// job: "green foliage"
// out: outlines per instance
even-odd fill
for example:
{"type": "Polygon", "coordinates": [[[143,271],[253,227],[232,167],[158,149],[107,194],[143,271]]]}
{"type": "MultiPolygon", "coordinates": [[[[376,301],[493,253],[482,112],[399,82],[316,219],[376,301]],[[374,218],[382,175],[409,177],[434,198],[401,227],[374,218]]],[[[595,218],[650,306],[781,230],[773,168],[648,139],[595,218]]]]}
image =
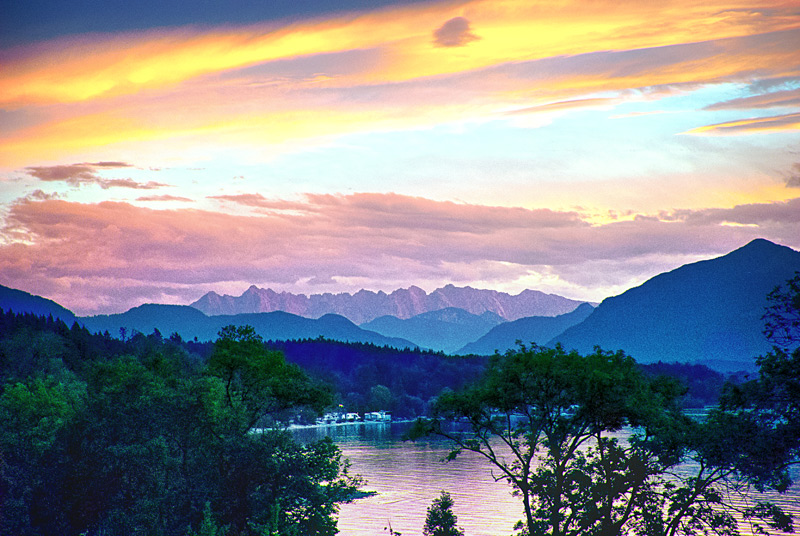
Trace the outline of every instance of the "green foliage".
{"type": "Polygon", "coordinates": [[[442,491],[439,497],[433,501],[432,505],[428,509],[425,524],[423,530],[423,536],[464,536],[464,531],[457,526],[457,516],[452,512],[453,501],[450,495],[446,492],[442,491]]]}
{"type": "Polygon", "coordinates": [[[270,424],[268,417],[273,417],[282,411],[300,406],[310,406],[319,412],[332,402],[330,390],[313,383],[298,366],[286,363],[283,353],[268,350],[251,326],[229,326],[223,329],[208,362],[208,374],[220,379],[224,386],[225,403],[229,411],[235,418],[229,425],[240,427],[240,431],[246,431],[259,424],[270,424]]]}
{"type": "Polygon", "coordinates": [[[621,353],[596,351],[585,357],[562,348],[524,347],[493,357],[484,378],[472,387],[440,395],[433,419],[417,421],[412,437],[433,433],[449,438],[455,444],[449,460],[467,451],[485,457],[498,471],[494,478],[508,482],[522,501],[524,517],[517,527],[527,535],[605,535],[626,534],[671,536],[681,534],[737,534],[737,516],[762,517],[768,525],[785,529],[779,510],[768,507],[743,510],[721,490],[738,488],[753,480],[754,466],[760,469],[763,483],[774,487],[780,484],[779,467],[758,465],[764,461],[761,423],[749,421],[742,416],[715,410],[703,423],[684,416],[676,404],[684,389],[671,379],[645,377],[632,359],[621,353]],[[685,461],[699,468],[694,475],[672,470],[685,461]],[[626,426],[632,433],[629,440],[621,441],[615,434],[626,426]]]}
{"type": "MultiPolygon", "coordinates": [[[[46,357],[62,365],[49,368],[58,374],[21,376],[27,357],[5,354],[3,377],[8,378],[0,395],[0,512],[0,535],[200,535],[204,536],[287,535],[335,535],[337,505],[350,499],[360,481],[350,476],[338,448],[329,441],[301,445],[278,427],[253,433],[252,426],[258,422],[278,423],[283,411],[301,404],[319,409],[331,400],[328,391],[318,387],[297,367],[286,363],[281,353],[270,351],[246,328],[224,329],[207,367],[202,366],[173,339],[131,333],[124,344],[104,336],[91,336],[82,330],[57,327],[49,334],[61,343],[50,346],[62,355],[46,357]],[[79,358],[68,357],[70,349],[82,345],[79,358]]],[[[0,322],[18,322],[0,313],[0,322]]]]}
{"type": "Polygon", "coordinates": [[[776,288],[767,296],[768,306],[764,315],[765,327],[765,334],[777,348],[785,352],[789,353],[800,344],[800,271],[783,285],[776,288]]]}

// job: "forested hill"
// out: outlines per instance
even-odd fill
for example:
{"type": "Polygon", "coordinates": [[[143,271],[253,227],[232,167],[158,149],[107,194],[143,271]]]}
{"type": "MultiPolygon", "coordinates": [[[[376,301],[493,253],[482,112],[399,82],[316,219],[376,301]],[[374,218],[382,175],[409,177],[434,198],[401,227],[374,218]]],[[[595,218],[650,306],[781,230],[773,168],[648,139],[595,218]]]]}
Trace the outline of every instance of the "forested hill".
{"type": "Polygon", "coordinates": [[[51,316],[55,319],[61,319],[70,326],[76,319],[74,313],[55,302],[51,300],[19,290],[0,285],[0,309],[22,313],[30,313],[42,316],[51,316]]]}
{"type": "Polygon", "coordinates": [[[150,333],[155,329],[165,334],[176,332],[184,339],[213,340],[221,328],[227,325],[250,325],[265,340],[279,340],[324,337],[349,342],[361,342],[382,345],[390,345],[398,348],[415,347],[414,343],[398,338],[388,337],[360,328],[345,318],[337,315],[326,315],[318,319],[311,319],[279,311],[267,313],[207,316],[199,310],[188,306],[145,304],[121,314],[84,317],[79,320],[92,332],[108,332],[116,336],[123,328],[129,335],[135,332],[150,333]]]}
{"type": "Polygon", "coordinates": [[[761,318],[765,311],[767,294],[800,271],[800,252],[759,238],[722,257],[686,265],[655,277],[621,295],[604,300],[587,319],[554,338],[549,345],[559,342],[566,348],[588,353],[596,344],[607,350],[622,349],[641,363],[672,361],[703,363],[720,370],[755,369],[755,357],[769,351],[771,346],[763,333],[764,324],[761,318]]]}
{"type": "MultiPolygon", "coordinates": [[[[417,350],[405,350],[365,343],[347,343],[321,338],[287,341],[267,341],[266,345],[285,354],[287,361],[298,365],[312,376],[331,386],[335,394],[335,406],[342,404],[348,411],[361,412],[377,409],[391,410],[397,418],[412,418],[426,413],[432,400],[445,388],[457,389],[477,380],[489,359],[482,356],[448,356],[442,353],[417,350]]],[[[202,366],[213,351],[214,343],[185,340],[179,336],[163,337],[157,330],[145,335],[137,331],[124,340],[105,334],[94,334],[76,323],[69,327],[62,321],[30,314],[18,314],[0,311],[0,380],[7,381],[61,374],[66,370],[82,372],[93,363],[103,362],[119,356],[179,355],[184,367],[197,368],[202,366]]],[[[696,407],[713,403],[724,381],[724,376],[701,365],[656,363],[642,366],[646,371],[680,378],[689,388],[685,402],[696,407]]]]}
{"type": "Polygon", "coordinates": [[[510,322],[497,325],[480,338],[466,345],[458,350],[457,354],[477,354],[490,355],[496,351],[502,353],[517,346],[517,341],[521,341],[526,344],[535,343],[542,346],[546,344],[554,337],[560,334],[570,327],[578,324],[587,318],[594,309],[589,303],[583,303],[574,311],[553,317],[529,317],[510,322]]]}

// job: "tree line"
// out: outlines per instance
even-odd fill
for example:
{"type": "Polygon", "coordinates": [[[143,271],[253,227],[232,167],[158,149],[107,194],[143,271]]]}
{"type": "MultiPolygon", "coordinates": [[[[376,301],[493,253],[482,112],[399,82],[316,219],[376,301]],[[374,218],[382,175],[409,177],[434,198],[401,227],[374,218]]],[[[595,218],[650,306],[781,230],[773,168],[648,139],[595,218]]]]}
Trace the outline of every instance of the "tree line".
{"type": "Polygon", "coordinates": [[[331,389],[312,380],[297,366],[286,362],[282,354],[268,349],[251,328],[224,328],[206,361],[189,354],[183,346],[156,333],[120,341],[104,335],[91,335],[76,324],[71,328],[51,319],[5,314],[1,316],[0,360],[4,382],[0,403],[0,535],[264,535],[335,535],[337,506],[353,497],[360,482],[350,474],[338,448],[329,440],[301,445],[276,423],[285,411],[305,407],[320,411],[332,402],[331,389]]]}

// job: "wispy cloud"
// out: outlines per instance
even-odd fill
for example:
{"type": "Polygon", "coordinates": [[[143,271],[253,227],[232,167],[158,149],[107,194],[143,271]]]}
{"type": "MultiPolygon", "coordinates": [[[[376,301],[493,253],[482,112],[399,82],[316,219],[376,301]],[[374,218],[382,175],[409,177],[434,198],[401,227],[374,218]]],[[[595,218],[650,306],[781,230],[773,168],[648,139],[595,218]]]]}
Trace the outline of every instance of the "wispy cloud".
{"type": "Polygon", "coordinates": [[[142,196],[137,198],[137,201],[148,202],[195,202],[191,199],[186,197],[175,196],[171,195],[154,195],[150,196],[142,196]]]}
{"type": "Polygon", "coordinates": [[[791,131],[800,130],[800,112],[775,116],[751,118],[731,121],[695,128],[686,132],[686,134],[695,135],[735,135],[791,131]]]}
{"type": "Polygon", "coordinates": [[[167,184],[151,181],[141,183],[129,178],[104,178],[100,176],[99,171],[107,169],[128,168],[133,166],[123,162],[98,162],[94,163],[86,163],[38,167],[29,167],[24,170],[28,175],[44,182],[64,182],[75,187],[86,185],[97,185],[103,189],[114,188],[123,188],[143,190],[150,190],[168,186],[167,184]]]}
{"type": "Polygon", "coordinates": [[[246,194],[223,195],[213,196],[208,196],[209,199],[213,199],[251,207],[255,207],[268,208],[274,204],[274,201],[270,201],[262,195],[257,193],[250,193],[246,194]]]}
{"type": "MultiPolygon", "coordinates": [[[[729,100],[713,104],[704,108],[707,110],[716,110],[757,109],[787,107],[800,107],[800,89],[793,89],[789,90],[778,91],[734,99],[729,100]]],[[[800,84],[800,78],[796,81],[800,84]]]]}

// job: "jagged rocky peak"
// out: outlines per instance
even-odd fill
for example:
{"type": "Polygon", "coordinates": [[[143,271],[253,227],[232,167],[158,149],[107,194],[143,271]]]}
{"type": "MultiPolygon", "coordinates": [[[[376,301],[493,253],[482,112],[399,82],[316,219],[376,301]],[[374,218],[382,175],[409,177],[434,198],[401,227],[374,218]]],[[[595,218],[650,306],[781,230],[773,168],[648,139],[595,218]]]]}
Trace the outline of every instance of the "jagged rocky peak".
{"type": "Polygon", "coordinates": [[[210,292],[191,305],[209,315],[285,311],[315,319],[330,313],[341,315],[358,324],[364,323],[386,315],[407,319],[417,315],[450,307],[462,309],[472,314],[480,315],[488,312],[499,316],[504,320],[514,320],[528,316],[555,316],[572,311],[583,302],[534,291],[525,291],[515,296],[502,292],[449,285],[427,293],[417,285],[395,290],[388,294],[382,291],[361,290],[355,293],[323,294],[304,295],[287,292],[276,293],[270,289],[261,289],[252,284],[239,298],[210,292]]]}

